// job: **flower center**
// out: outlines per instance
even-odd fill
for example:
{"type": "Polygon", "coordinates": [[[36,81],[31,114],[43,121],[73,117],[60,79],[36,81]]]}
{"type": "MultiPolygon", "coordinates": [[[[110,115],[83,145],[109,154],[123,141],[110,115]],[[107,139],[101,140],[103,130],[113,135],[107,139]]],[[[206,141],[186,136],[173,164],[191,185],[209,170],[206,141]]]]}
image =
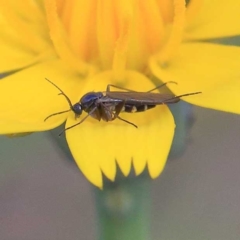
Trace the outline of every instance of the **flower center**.
{"type": "Polygon", "coordinates": [[[175,55],[182,41],[183,33],[185,22],[185,0],[174,0],[173,3],[174,15],[170,33],[167,41],[160,53],[158,55],[160,64],[163,66],[167,65],[168,61],[175,55]]]}
{"type": "Polygon", "coordinates": [[[83,73],[91,65],[100,70],[112,69],[118,78],[123,78],[125,68],[143,71],[147,68],[148,62],[148,58],[153,54],[158,54],[161,64],[167,63],[175,54],[182,40],[183,31],[185,22],[185,0],[152,0],[148,1],[132,0],[107,0],[103,1],[89,0],[80,0],[76,1],[72,0],[45,0],[46,9],[51,38],[60,57],[64,59],[75,68],[83,73]]]}

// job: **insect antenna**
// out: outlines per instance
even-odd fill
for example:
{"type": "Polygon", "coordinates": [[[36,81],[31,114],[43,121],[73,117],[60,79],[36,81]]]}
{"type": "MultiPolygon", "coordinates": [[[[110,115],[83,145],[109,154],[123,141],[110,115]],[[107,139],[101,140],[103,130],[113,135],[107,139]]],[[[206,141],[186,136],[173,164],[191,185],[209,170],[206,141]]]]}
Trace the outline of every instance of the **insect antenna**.
{"type": "Polygon", "coordinates": [[[55,113],[50,115],[43,120],[45,121],[51,117],[57,115],[71,111],[71,109],[70,109],[68,110],[67,110],[55,113]]]}
{"type": "Polygon", "coordinates": [[[63,95],[67,101],[70,107],[70,109],[68,110],[63,111],[52,114],[45,118],[44,121],[45,121],[49,118],[56,115],[68,112],[72,110],[73,110],[73,106],[70,99],[69,98],[56,84],[49,80],[50,79],[45,78],[45,80],[46,80],[59,90],[61,92],[57,95],[63,95]]]}
{"type": "Polygon", "coordinates": [[[48,79],[46,77],[45,79],[58,89],[61,93],[59,93],[59,95],[63,95],[66,99],[68,102],[71,109],[73,108],[73,106],[70,99],[69,98],[58,86],[48,79]]]}

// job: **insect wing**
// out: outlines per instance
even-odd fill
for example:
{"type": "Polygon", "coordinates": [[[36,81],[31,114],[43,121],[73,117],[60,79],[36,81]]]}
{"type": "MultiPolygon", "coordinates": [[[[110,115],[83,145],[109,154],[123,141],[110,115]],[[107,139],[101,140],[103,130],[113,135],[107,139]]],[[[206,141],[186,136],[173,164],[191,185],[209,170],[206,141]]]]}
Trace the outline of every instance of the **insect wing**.
{"type": "Polygon", "coordinates": [[[161,93],[138,92],[117,92],[114,91],[110,92],[106,92],[106,95],[109,99],[109,101],[112,101],[116,100],[120,102],[121,101],[122,101],[126,104],[134,105],[138,104],[143,105],[143,104],[150,105],[157,105],[164,104],[175,103],[179,101],[180,99],[174,95],[173,94],[161,93]]]}

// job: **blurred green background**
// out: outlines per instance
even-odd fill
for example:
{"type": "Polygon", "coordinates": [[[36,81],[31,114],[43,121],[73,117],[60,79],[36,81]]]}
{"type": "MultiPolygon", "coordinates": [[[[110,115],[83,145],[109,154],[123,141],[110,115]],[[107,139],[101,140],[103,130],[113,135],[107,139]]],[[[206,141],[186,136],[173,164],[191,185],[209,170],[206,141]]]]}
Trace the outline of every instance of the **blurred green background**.
{"type": "MultiPolygon", "coordinates": [[[[201,240],[238,240],[240,235],[240,122],[239,115],[236,115],[194,107],[194,113],[196,120],[188,136],[188,144],[184,155],[177,159],[168,161],[167,165],[162,175],[156,180],[152,182],[152,239],[184,240],[188,239],[201,240]]],[[[76,240],[80,239],[89,240],[97,239],[93,193],[91,186],[72,162],[66,160],[63,154],[52,141],[47,133],[36,133],[26,137],[16,138],[8,138],[1,136],[0,141],[0,159],[1,163],[0,174],[0,240],[76,240]]]]}

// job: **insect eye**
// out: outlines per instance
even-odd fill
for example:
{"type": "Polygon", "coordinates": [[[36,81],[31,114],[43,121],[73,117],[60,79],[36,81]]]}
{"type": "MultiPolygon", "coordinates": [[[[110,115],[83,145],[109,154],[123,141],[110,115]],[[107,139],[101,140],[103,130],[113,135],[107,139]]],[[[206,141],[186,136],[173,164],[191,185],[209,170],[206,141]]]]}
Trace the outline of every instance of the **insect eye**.
{"type": "Polygon", "coordinates": [[[80,103],[77,103],[73,105],[73,110],[75,114],[80,115],[82,114],[82,107],[80,103]]]}

